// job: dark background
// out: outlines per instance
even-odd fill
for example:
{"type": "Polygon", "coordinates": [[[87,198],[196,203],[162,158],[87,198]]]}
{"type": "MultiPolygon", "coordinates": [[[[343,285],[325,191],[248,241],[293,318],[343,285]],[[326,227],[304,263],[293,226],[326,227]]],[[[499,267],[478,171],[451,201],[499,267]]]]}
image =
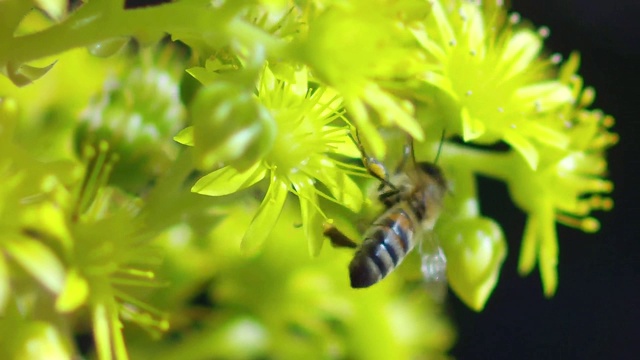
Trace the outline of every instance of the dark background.
{"type": "Polygon", "coordinates": [[[640,90],[640,0],[514,0],[511,7],[536,26],[547,26],[552,30],[546,45],[551,52],[561,53],[566,59],[572,50],[578,49],[582,56],[581,74],[586,84],[595,87],[597,96],[594,106],[616,117],[615,132],[619,133],[621,140],[609,153],[610,176],[615,182],[614,198],[615,206],[612,212],[594,214],[601,220],[602,230],[592,235],[559,226],[560,255],[559,264],[559,287],[555,298],[544,299],[537,269],[527,279],[517,276],[517,262],[525,216],[513,207],[503,206],[511,203],[504,186],[488,181],[481,181],[481,192],[492,200],[482,199],[482,210],[503,225],[509,242],[509,253],[497,287],[482,313],[474,313],[452,295],[450,311],[458,329],[458,341],[451,354],[461,359],[640,359],[640,237],[637,229],[640,222],[640,131],[640,90]]]}

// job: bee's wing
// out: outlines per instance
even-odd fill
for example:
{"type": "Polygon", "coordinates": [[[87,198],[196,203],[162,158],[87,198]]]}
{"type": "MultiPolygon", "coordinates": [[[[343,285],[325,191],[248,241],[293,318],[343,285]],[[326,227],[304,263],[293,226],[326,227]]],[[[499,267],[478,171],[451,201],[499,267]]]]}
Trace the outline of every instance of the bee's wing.
{"type": "Polygon", "coordinates": [[[422,240],[419,244],[419,251],[421,259],[421,270],[423,274],[427,290],[436,302],[443,302],[446,296],[447,290],[446,267],[446,257],[439,244],[436,234],[432,231],[426,231],[422,236],[422,240]]]}

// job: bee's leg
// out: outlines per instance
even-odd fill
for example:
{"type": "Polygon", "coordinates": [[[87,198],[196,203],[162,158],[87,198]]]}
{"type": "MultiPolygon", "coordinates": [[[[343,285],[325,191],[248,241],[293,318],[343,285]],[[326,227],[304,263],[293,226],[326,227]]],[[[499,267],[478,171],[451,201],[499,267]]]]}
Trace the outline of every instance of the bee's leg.
{"type": "Polygon", "coordinates": [[[383,186],[385,185],[393,189],[397,189],[389,180],[388,172],[382,163],[375,158],[368,156],[365,149],[360,140],[359,135],[357,129],[355,129],[355,142],[359,150],[360,150],[363,164],[369,173],[371,175],[377,179],[382,182],[383,186]]]}
{"type": "Polygon", "coordinates": [[[379,201],[384,204],[387,208],[389,208],[399,202],[400,192],[400,190],[396,188],[397,189],[390,189],[386,191],[381,191],[378,196],[379,201]]]}
{"type": "Polygon", "coordinates": [[[323,234],[330,239],[331,242],[334,247],[356,248],[358,245],[338,229],[334,226],[325,224],[325,228],[323,234]]]}

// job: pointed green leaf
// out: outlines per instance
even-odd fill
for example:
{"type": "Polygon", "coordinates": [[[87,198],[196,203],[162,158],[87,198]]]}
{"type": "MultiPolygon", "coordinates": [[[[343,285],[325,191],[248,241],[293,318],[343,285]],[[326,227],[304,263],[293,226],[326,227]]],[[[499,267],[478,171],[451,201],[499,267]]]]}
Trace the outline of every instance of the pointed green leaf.
{"type": "Polygon", "coordinates": [[[190,126],[180,131],[173,139],[177,142],[184,145],[190,146],[194,146],[195,144],[193,135],[193,131],[194,127],[190,126]]]}
{"type": "Polygon", "coordinates": [[[219,80],[221,76],[217,72],[209,71],[203,67],[194,67],[186,70],[186,72],[192,76],[197,80],[204,85],[212,84],[219,80]]]}
{"type": "Polygon", "coordinates": [[[29,84],[43,76],[54,66],[56,62],[53,63],[45,67],[36,67],[24,64],[18,64],[13,62],[9,62],[6,67],[7,73],[8,78],[17,86],[23,86],[29,84]]]}
{"type": "Polygon", "coordinates": [[[241,172],[230,166],[227,166],[213,172],[199,179],[190,191],[204,195],[215,196],[221,196],[230,194],[246,188],[256,183],[264,178],[267,171],[261,162],[257,162],[245,171],[241,172]]]}

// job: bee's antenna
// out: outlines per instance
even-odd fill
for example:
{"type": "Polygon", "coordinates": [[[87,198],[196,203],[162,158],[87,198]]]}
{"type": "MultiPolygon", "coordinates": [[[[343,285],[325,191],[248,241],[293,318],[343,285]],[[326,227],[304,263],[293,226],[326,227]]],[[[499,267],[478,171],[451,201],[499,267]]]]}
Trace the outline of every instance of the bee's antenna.
{"type": "Polygon", "coordinates": [[[414,167],[415,167],[417,163],[416,160],[414,146],[413,137],[410,137],[409,140],[409,145],[410,149],[411,157],[414,167]]]}
{"type": "MultiPolygon", "coordinates": [[[[435,159],[434,160],[434,164],[437,164],[441,152],[445,137],[445,130],[443,129],[441,136],[440,142],[438,148],[435,159]]],[[[414,160],[415,162],[415,159],[414,160]]]]}
{"type": "Polygon", "coordinates": [[[416,159],[415,154],[414,142],[413,137],[409,136],[408,142],[406,146],[405,153],[405,157],[410,154],[413,168],[416,177],[418,177],[418,167],[416,159]]]}

